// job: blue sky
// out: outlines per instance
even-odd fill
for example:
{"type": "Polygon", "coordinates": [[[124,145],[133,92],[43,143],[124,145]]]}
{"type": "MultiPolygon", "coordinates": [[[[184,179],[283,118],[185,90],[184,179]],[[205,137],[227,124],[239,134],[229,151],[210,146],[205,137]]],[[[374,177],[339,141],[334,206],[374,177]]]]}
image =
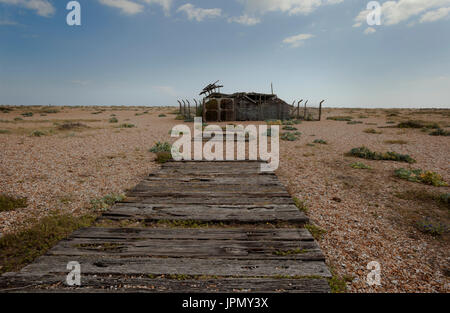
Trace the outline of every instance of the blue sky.
{"type": "Polygon", "coordinates": [[[219,80],[225,85],[224,92],[246,91],[269,92],[271,81],[279,97],[290,103],[295,99],[308,99],[312,104],[326,98],[326,106],[345,107],[450,107],[450,0],[409,0],[381,1],[381,25],[369,26],[366,21],[368,1],[346,0],[81,0],[81,26],[67,26],[67,0],[0,0],[0,104],[27,105],[176,105],[176,98],[197,98],[204,85],[219,80]]]}

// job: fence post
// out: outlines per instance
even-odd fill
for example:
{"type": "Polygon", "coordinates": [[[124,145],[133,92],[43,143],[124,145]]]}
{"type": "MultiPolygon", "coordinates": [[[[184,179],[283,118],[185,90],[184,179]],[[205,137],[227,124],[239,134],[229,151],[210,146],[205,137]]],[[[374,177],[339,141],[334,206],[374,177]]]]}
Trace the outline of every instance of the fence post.
{"type": "Polygon", "coordinates": [[[306,100],[304,107],[304,115],[303,119],[306,120],[307,106],[308,100],[306,100]]]}
{"type": "Polygon", "coordinates": [[[190,116],[190,104],[189,100],[186,100],[186,101],[188,104],[188,119],[192,118],[190,116]]]}
{"type": "Polygon", "coordinates": [[[322,105],[325,101],[326,100],[322,100],[319,105],[319,121],[321,121],[321,115],[322,105]]]}
{"type": "Polygon", "coordinates": [[[178,99],[177,101],[179,104],[179,109],[180,107],[179,111],[179,115],[183,114],[182,113],[182,105],[180,101],[178,99]]]}

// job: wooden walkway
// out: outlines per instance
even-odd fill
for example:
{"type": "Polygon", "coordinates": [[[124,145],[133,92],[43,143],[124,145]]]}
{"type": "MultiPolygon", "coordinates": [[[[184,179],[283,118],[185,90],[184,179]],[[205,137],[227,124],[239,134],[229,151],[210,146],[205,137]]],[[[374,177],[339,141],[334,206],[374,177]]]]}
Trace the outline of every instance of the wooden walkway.
{"type": "Polygon", "coordinates": [[[326,279],[331,276],[325,263],[323,254],[311,235],[302,225],[307,222],[307,217],[297,209],[287,191],[274,174],[260,173],[260,162],[172,162],[164,164],[158,172],[150,175],[127,194],[127,200],[117,204],[100,218],[100,225],[111,225],[107,227],[92,227],[78,230],[18,273],[8,273],[0,278],[0,290],[21,292],[52,292],[56,291],[85,292],[113,291],[122,292],[329,292],[329,287],[326,279]],[[81,263],[81,287],[66,286],[67,264],[72,261],[81,263]],[[131,222],[138,223],[139,227],[130,227],[131,222]]]}

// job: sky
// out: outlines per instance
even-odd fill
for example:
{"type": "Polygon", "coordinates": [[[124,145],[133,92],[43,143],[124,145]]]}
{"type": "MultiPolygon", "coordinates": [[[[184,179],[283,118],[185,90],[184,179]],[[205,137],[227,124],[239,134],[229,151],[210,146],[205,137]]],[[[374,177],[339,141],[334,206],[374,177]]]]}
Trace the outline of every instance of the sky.
{"type": "Polygon", "coordinates": [[[324,98],[327,107],[404,108],[408,107],[437,108],[450,108],[450,0],[411,0],[379,1],[380,11],[368,10],[369,1],[351,0],[79,0],[81,25],[69,26],[66,20],[71,11],[66,9],[69,0],[0,0],[0,105],[177,105],[177,99],[200,99],[199,93],[205,85],[219,80],[224,86],[222,92],[231,93],[241,91],[270,93],[271,82],[276,94],[288,103],[301,99],[308,99],[310,104],[316,104],[324,98]],[[375,21],[373,12],[381,12],[379,26],[367,22],[375,21]],[[369,13],[373,19],[366,20],[369,13]]]}

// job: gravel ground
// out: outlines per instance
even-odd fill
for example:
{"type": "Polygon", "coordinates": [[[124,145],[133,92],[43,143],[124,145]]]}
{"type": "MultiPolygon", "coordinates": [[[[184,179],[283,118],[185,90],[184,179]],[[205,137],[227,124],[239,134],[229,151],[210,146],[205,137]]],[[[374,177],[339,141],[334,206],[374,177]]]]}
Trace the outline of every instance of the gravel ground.
{"type": "MultiPolygon", "coordinates": [[[[416,219],[427,216],[449,225],[449,211],[434,201],[401,198],[396,195],[409,191],[419,194],[425,191],[436,193],[450,193],[450,187],[435,187],[399,180],[392,175],[395,168],[419,168],[439,172],[449,183],[450,173],[448,158],[450,150],[449,137],[433,137],[418,129],[378,128],[386,125],[386,120],[417,119],[435,121],[448,128],[449,117],[442,114],[423,114],[410,110],[401,110],[398,116],[386,117],[389,112],[381,110],[362,110],[328,109],[322,122],[306,122],[296,126],[302,134],[299,140],[291,142],[281,141],[281,161],[277,174],[293,196],[306,201],[309,208],[308,215],[315,224],[327,231],[319,243],[327,257],[327,262],[338,276],[347,278],[350,292],[449,292],[450,251],[448,234],[438,238],[420,232],[414,225],[416,219]],[[417,164],[362,160],[344,156],[351,148],[364,145],[375,151],[392,151],[409,154],[417,160],[417,164]],[[367,264],[375,260],[381,264],[381,286],[370,287],[366,282],[367,264]],[[345,122],[326,120],[327,116],[352,115],[363,124],[349,125],[345,122]],[[359,161],[371,166],[372,170],[352,169],[349,164],[359,161]],[[329,144],[308,146],[315,139],[325,139],[329,144]],[[362,131],[369,128],[380,130],[383,134],[367,134],[362,131]],[[406,140],[406,144],[386,144],[385,140],[406,140]],[[369,118],[358,119],[359,114],[369,115],[369,118]]],[[[2,193],[28,198],[27,208],[0,213],[0,233],[13,232],[54,211],[77,214],[87,213],[91,200],[112,193],[121,193],[135,185],[146,175],[158,167],[148,149],[157,141],[169,141],[169,129],[178,123],[166,108],[136,108],[120,109],[102,108],[103,112],[96,114],[100,108],[64,108],[61,113],[23,117],[23,121],[11,122],[22,113],[17,109],[9,113],[0,113],[0,130],[9,130],[11,133],[0,134],[0,189],[2,193]],[[54,123],[64,120],[78,121],[90,127],[78,130],[58,131],[54,123]],[[37,128],[51,134],[33,138],[30,133],[37,128]],[[136,124],[135,128],[116,128],[122,123],[136,124]],[[107,122],[113,113],[120,122],[115,124],[107,122]],[[166,112],[167,117],[158,117],[162,112],[166,112]]]]}

